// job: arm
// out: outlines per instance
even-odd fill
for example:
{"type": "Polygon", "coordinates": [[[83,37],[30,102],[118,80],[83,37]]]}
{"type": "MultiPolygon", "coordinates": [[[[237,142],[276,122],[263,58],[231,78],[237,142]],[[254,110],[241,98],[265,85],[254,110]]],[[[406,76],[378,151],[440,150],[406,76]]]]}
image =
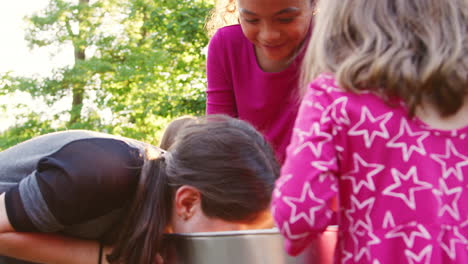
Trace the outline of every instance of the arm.
{"type": "Polygon", "coordinates": [[[330,105],[326,93],[318,93],[312,86],[302,102],[294,127],[292,139],[287,151],[287,158],[281,170],[281,176],[276,183],[273,199],[273,216],[278,227],[285,238],[286,249],[290,255],[298,255],[308,244],[313,239],[329,225],[336,205],[335,197],[337,192],[337,180],[335,175],[338,167],[335,148],[332,135],[333,121],[329,118],[321,118],[325,108],[330,105]]]}
{"type": "MultiPolygon", "coordinates": [[[[116,140],[104,139],[89,139],[76,141],[65,146],[58,151],[39,160],[36,170],[14,187],[8,190],[5,195],[5,204],[9,220],[15,231],[22,232],[66,232],[71,227],[94,221],[96,219],[104,219],[105,221],[95,222],[93,226],[88,225],[82,232],[86,234],[83,238],[95,239],[99,237],[107,230],[113,220],[106,219],[107,215],[115,210],[122,208],[127,200],[132,197],[138,177],[140,165],[136,156],[128,146],[116,140]]],[[[81,234],[75,233],[76,237],[81,234]]],[[[113,219],[119,216],[115,215],[113,219]]]]}
{"type": "Polygon", "coordinates": [[[208,84],[206,94],[207,92],[206,114],[226,114],[233,117],[237,117],[237,112],[232,80],[230,77],[229,69],[226,69],[224,61],[228,58],[223,49],[223,41],[220,30],[212,38],[208,47],[207,66],[207,78],[208,84]]]}
{"type": "MultiPolygon", "coordinates": [[[[98,263],[99,249],[99,245],[97,241],[82,240],[69,237],[48,234],[32,233],[23,233],[11,232],[0,234],[0,255],[3,255],[32,262],[58,264],[94,264],[98,263]]],[[[105,259],[104,255],[110,253],[111,248],[104,248],[102,263],[108,263],[105,259]]]]}
{"type": "MultiPolygon", "coordinates": [[[[139,164],[133,164],[133,153],[128,150],[126,145],[118,142],[108,140],[95,142],[87,140],[73,144],[69,144],[54,154],[41,159],[37,166],[37,171],[22,180],[19,185],[12,188],[0,196],[0,254],[16,258],[38,262],[55,263],[97,263],[99,250],[98,242],[76,238],[58,236],[55,232],[62,231],[69,225],[78,225],[86,221],[95,219],[104,215],[107,211],[120,207],[133,191],[134,187],[133,181],[127,179],[135,179],[139,170],[135,171],[130,168],[137,168],[139,164]],[[88,166],[78,166],[81,162],[88,166]],[[115,176],[119,181],[108,176],[115,176]],[[77,162],[67,157],[73,157],[77,162]],[[89,151],[96,155],[89,155],[89,151]]],[[[105,230],[109,227],[100,222],[91,227],[95,234],[92,239],[100,237],[101,229],[105,230]]]]}
{"type": "Polygon", "coordinates": [[[3,194],[0,194],[0,234],[7,232],[12,232],[13,230],[13,228],[10,223],[6,212],[5,201],[5,193],[1,193],[3,194]]]}
{"type": "MultiPolygon", "coordinates": [[[[31,233],[26,233],[14,232],[13,228],[10,223],[6,213],[5,202],[5,194],[0,194],[0,255],[11,257],[28,261],[43,263],[69,264],[80,263],[97,263],[99,252],[99,245],[97,241],[83,240],[62,236],[49,234],[31,233]]],[[[103,254],[109,254],[111,250],[110,248],[104,248],[103,254]]],[[[103,256],[102,263],[108,263],[103,256]]]]}

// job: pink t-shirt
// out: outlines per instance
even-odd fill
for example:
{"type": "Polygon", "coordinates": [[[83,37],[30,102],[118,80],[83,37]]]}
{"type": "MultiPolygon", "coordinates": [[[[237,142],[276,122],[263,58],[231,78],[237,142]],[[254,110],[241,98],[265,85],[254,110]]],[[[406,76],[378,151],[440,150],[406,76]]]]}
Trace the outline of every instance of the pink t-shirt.
{"type": "Polygon", "coordinates": [[[296,98],[300,64],[303,57],[303,50],[285,70],[276,73],[264,72],[259,66],[257,62],[253,44],[244,36],[240,25],[233,25],[219,29],[212,38],[208,47],[207,70],[208,80],[206,114],[226,114],[247,121],[263,133],[275,150],[277,156],[280,161],[284,161],[285,149],[289,142],[293,125],[299,106],[296,98]]]}
{"type": "Polygon", "coordinates": [[[417,118],[410,119],[407,115],[407,109],[401,101],[397,99],[388,104],[373,93],[366,92],[358,94],[347,92],[338,87],[332,75],[322,75],[312,82],[299,110],[287,156],[274,192],[272,210],[276,223],[286,239],[286,250],[291,254],[299,254],[313,237],[325,229],[333,220],[330,206],[332,197],[339,193],[339,209],[338,213],[339,235],[335,255],[335,262],[342,263],[468,263],[468,127],[456,130],[444,131],[431,128],[417,118]]]}

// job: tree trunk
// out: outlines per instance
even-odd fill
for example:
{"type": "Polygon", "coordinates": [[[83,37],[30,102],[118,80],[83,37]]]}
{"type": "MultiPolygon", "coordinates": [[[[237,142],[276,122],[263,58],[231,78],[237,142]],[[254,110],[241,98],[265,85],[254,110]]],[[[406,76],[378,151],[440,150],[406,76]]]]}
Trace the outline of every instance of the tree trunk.
{"type": "MultiPolygon", "coordinates": [[[[72,102],[72,107],[70,112],[70,116],[69,125],[72,125],[81,121],[81,112],[83,107],[83,103],[85,91],[85,86],[86,80],[73,85],[72,92],[73,99],[72,102]]],[[[74,47],[74,53],[75,65],[80,61],[84,61],[86,58],[85,51],[85,47],[76,43],[73,43],[74,47]]],[[[79,0],[79,4],[82,6],[86,6],[89,5],[89,0],[79,0]]],[[[82,21],[78,20],[78,29],[82,21]]],[[[78,39],[82,39],[79,36],[78,39]]],[[[78,31],[78,36],[80,33],[78,31]]]]}

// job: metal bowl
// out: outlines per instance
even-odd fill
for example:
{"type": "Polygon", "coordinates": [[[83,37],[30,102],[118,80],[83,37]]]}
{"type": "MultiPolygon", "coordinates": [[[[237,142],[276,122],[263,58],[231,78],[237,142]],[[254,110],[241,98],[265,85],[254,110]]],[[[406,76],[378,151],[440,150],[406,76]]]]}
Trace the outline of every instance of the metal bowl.
{"type": "Polygon", "coordinates": [[[181,234],[167,234],[165,237],[165,263],[170,264],[328,264],[333,262],[333,257],[337,236],[338,226],[329,226],[324,233],[315,239],[308,248],[297,257],[288,256],[284,249],[284,242],[283,238],[276,228],[272,229],[220,232],[193,233],[181,234]]]}

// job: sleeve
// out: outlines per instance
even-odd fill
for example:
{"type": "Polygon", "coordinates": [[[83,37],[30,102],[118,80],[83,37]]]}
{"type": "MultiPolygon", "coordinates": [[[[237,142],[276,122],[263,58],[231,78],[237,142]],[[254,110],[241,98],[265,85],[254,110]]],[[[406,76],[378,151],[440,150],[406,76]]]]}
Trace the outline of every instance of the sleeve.
{"type": "Polygon", "coordinates": [[[225,114],[234,117],[238,117],[233,87],[233,83],[230,77],[230,71],[226,67],[225,60],[227,60],[226,49],[223,45],[222,31],[218,30],[216,34],[211,39],[208,47],[207,64],[207,92],[206,114],[225,114]]]}
{"type": "Polygon", "coordinates": [[[75,141],[66,145],[56,152],[39,160],[35,171],[6,193],[5,202],[8,217],[14,229],[21,232],[57,232],[67,227],[100,217],[116,209],[123,207],[128,200],[132,197],[138,181],[142,161],[139,150],[132,148],[122,141],[111,139],[85,139],[75,141]]]}
{"type": "Polygon", "coordinates": [[[321,90],[318,84],[312,82],[306,95],[302,101],[294,127],[291,142],[287,149],[287,156],[281,170],[281,177],[276,181],[272,204],[272,213],[276,224],[285,239],[285,249],[291,255],[297,255],[319,234],[331,223],[333,214],[332,208],[336,198],[337,190],[337,181],[336,177],[337,165],[336,152],[333,141],[333,123],[330,118],[326,118],[324,109],[330,104],[326,92],[321,90]]]}

